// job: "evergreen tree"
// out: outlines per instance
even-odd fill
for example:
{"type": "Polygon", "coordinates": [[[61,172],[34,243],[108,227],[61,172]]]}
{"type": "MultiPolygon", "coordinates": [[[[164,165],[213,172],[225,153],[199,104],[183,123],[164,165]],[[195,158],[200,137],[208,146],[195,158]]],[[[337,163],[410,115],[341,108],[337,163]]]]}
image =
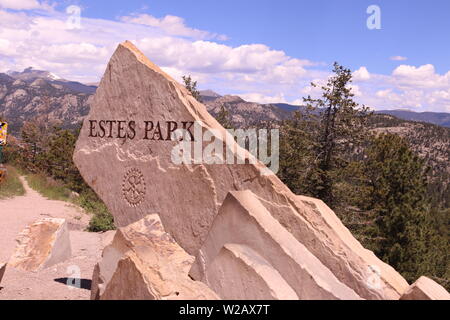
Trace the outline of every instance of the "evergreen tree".
{"type": "Polygon", "coordinates": [[[70,130],[56,129],[49,140],[47,151],[41,157],[42,168],[46,173],[48,175],[52,176],[54,179],[63,181],[70,189],[79,192],[85,187],[85,185],[81,176],[72,159],[72,157],[75,147],[76,141],[76,137],[70,130]]]}
{"type": "Polygon", "coordinates": [[[225,105],[222,105],[220,111],[215,118],[224,128],[229,129],[233,129],[234,127],[231,121],[231,118],[229,113],[224,106],[225,105]]]}
{"type": "Polygon", "coordinates": [[[413,153],[406,141],[397,135],[387,134],[382,134],[374,140],[368,151],[368,159],[366,165],[366,172],[369,184],[369,191],[367,201],[367,209],[374,211],[376,218],[375,223],[378,242],[375,248],[375,253],[401,273],[410,282],[414,281],[422,274],[436,275],[440,266],[448,264],[442,260],[442,256],[437,258],[436,253],[440,252],[445,257],[446,247],[433,227],[430,212],[429,201],[426,196],[427,185],[426,180],[426,169],[423,160],[413,153]]]}
{"type": "MultiPolygon", "coordinates": [[[[352,72],[335,62],[333,71],[334,75],[329,78],[326,85],[321,87],[322,93],[320,98],[314,99],[309,96],[304,99],[307,110],[313,110],[312,115],[318,114],[319,125],[316,134],[315,153],[317,161],[315,170],[312,170],[309,178],[316,189],[312,190],[313,195],[323,200],[329,205],[334,207],[336,203],[333,190],[335,182],[339,179],[340,171],[348,165],[352,156],[356,151],[356,149],[366,136],[366,124],[369,113],[368,108],[359,106],[353,99],[354,95],[350,85],[352,81],[352,72]]],[[[317,87],[313,82],[312,87],[317,87]]]]}
{"type": "MultiPolygon", "coordinates": [[[[185,87],[191,94],[196,100],[202,103],[203,102],[200,95],[200,91],[198,91],[197,86],[197,81],[193,81],[190,75],[188,76],[182,76],[182,77],[185,87]]],[[[233,129],[233,127],[229,113],[223,105],[222,105],[220,111],[215,118],[224,128],[229,129],[233,129]]]]}
{"type": "Polygon", "coordinates": [[[188,76],[182,76],[183,81],[186,88],[197,101],[202,102],[200,95],[200,93],[197,89],[197,81],[193,81],[190,75],[188,76]]]}
{"type": "Polygon", "coordinates": [[[21,137],[25,147],[22,151],[23,157],[22,161],[26,162],[29,165],[25,166],[34,173],[39,165],[39,156],[42,152],[45,147],[45,130],[38,121],[34,120],[32,121],[28,121],[24,123],[21,129],[21,137]]]}
{"type": "Polygon", "coordinates": [[[313,196],[314,194],[314,182],[310,179],[315,166],[316,161],[314,153],[315,148],[315,144],[313,135],[316,130],[317,125],[315,121],[311,121],[304,113],[298,111],[294,113],[293,119],[284,120],[280,127],[280,168],[278,172],[279,177],[294,193],[313,196]]]}

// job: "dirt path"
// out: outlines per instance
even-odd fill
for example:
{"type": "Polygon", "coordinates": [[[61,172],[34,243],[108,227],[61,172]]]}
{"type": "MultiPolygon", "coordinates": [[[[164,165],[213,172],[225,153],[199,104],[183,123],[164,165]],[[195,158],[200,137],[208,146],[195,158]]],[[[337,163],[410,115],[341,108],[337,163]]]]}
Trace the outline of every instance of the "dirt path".
{"type": "Polygon", "coordinates": [[[68,221],[72,248],[72,258],[65,262],[35,273],[20,271],[8,266],[0,286],[0,300],[5,299],[90,299],[90,281],[95,264],[101,256],[102,244],[102,234],[84,232],[89,220],[89,215],[84,213],[82,209],[74,205],[61,201],[48,200],[29,187],[25,179],[20,177],[26,191],[24,196],[17,197],[0,201],[0,262],[8,261],[15,248],[17,235],[28,225],[39,219],[47,217],[64,218],[68,221]],[[80,271],[81,289],[76,288],[66,285],[66,278],[77,278],[73,272],[80,271]]]}

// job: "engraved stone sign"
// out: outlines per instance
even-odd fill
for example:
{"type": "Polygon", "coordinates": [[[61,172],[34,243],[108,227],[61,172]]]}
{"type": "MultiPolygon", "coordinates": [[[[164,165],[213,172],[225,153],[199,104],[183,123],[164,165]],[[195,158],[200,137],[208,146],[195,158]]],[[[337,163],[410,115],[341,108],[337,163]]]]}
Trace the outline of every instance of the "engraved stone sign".
{"type": "MultiPolygon", "coordinates": [[[[166,232],[189,254],[196,256],[206,241],[215,219],[228,194],[232,191],[249,190],[276,222],[294,238],[289,243],[298,242],[323,265],[323,270],[329,270],[351,295],[372,299],[398,299],[408,286],[407,282],[391,267],[381,261],[371,252],[362,247],[341,222],[330,208],[318,200],[295,195],[273,174],[267,174],[267,168],[261,161],[253,161],[243,164],[220,164],[198,161],[190,163],[175,163],[172,158],[175,149],[183,139],[194,141],[194,152],[187,156],[196,159],[196,148],[204,150],[212,140],[221,142],[229,136],[225,130],[186,89],[150,61],[130,41],[119,45],[111,59],[94,98],[89,115],[85,118],[75,150],[74,160],[84,179],[104,201],[113,215],[117,227],[125,227],[143,219],[152,212],[158,214],[166,232]],[[366,279],[372,274],[368,270],[368,265],[377,265],[380,271],[380,287],[368,288],[366,279]],[[213,132],[208,136],[209,142],[197,139],[196,128],[202,133],[213,132]],[[179,129],[184,130],[184,137],[176,136],[179,129]],[[114,177],[123,179],[113,183],[114,177]]],[[[252,161],[252,156],[232,140],[226,151],[227,157],[235,157],[242,152],[252,161]]],[[[250,234],[247,253],[252,250],[261,255],[252,243],[250,234]]],[[[228,233],[249,231],[230,228],[228,233]]],[[[241,248],[233,253],[242,252],[241,248]]],[[[324,286],[330,285],[325,281],[324,286]]]]}

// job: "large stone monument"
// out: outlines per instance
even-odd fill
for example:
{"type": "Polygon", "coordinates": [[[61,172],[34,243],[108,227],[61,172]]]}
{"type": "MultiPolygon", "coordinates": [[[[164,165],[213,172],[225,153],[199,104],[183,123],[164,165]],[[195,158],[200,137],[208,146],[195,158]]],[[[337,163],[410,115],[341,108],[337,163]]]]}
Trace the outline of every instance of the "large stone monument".
{"type": "MultiPolygon", "coordinates": [[[[205,282],[222,298],[233,299],[246,298],[281,299],[398,299],[408,289],[408,284],[393,268],[379,260],[373,253],[363,248],[328,207],[320,200],[294,195],[275,175],[269,173],[267,167],[238,145],[230,135],[185,88],[151,62],[130,41],[119,45],[109,63],[94,98],[89,115],[85,119],[76,147],[74,160],[84,179],[104,201],[113,215],[117,226],[122,228],[138,223],[151,214],[158,214],[165,230],[181,248],[196,259],[190,274],[196,280],[205,282]],[[219,164],[201,159],[201,150],[207,150],[212,141],[223,146],[228,160],[244,156],[249,159],[245,164],[234,163],[219,164]],[[194,152],[180,151],[179,144],[190,141],[194,152]],[[181,154],[186,161],[176,162],[173,157],[181,154]],[[239,289],[248,290],[245,294],[239,289]]],[[[116,286],[127,279],[122,277],[119,268],[133,268],[144,258],[131,255],[112,266],[103,288],[114,279],[116,286]]],[[[138,274],[148,269],[140,268],[138,274]]]]}

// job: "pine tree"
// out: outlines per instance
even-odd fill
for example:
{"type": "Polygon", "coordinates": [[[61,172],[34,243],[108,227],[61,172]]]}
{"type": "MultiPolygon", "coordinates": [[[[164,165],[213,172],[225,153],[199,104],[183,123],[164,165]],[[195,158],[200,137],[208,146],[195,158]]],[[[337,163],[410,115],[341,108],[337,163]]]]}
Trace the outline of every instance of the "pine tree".
{"type": "MultiPolygon", "coordinates": [[[[319,126],[316,134],[317,138],[316,148],[315,152],[317,161],[317,166],[315,170],[311,172],[310,180],[315,186],[315,190],[313,190],[313,195],[323,200],[329,205],[334,207],[336,203],[333,190],[335,182],[339,179],[340,170],[348,165],[350,159],[356,148],[366,136],[366,124],[368,115],[370,115],[368,108],[359,106],[353,99],[354,95],[350,85],[352,81],[352,72],[335,62],[333,71],[334,75],[329,78],[326,85],[321,87],[322,93],[320,98],[314,99],[309,96],[303,99],[308,110],[314,110],[318,115],[319,126]]],[[[318,87],[313,82],[312,87],[318,87]]]]}
{"type": "Polygon", "coordinates": [[[43,128],[38,121],[32,120],[24,123],[21,129],[21,136],[24,146],[22,160],[29,171],[35,172],[39,164],[38,165],[39,156],[42,152],[45,145],[44,137],[45,133],[43,128]]]}
{"type": "Polygon", "coordinates": [[[182,77],[185,87],[197,101],[202,102],[201,98],[200,93],[197,89],[197,81],[193,81],[190,75],[188,76],[182,76],[182,77]]]}
{"type": "Polygon", "coordinates": [[[283,121],[280,127],[280,168],[278,172],[279,177],[294,193],[313,196],[314,194],[314,181],[311,180],[312,171],[314,170],[316,160],[314,154],[315,143],[313,136],[317,126],[316,122],[311,120],[308,116],[298,111],[294,113],[293,118],[283,121]]]}
{"type": "Polygon", "coordinates": [[[225,105],[222,105],[220,110],[216,117],[215,117],[216,119],[224,128],[229,129],[233,129],[234,127],[232,123],[230,115],[228,111],[224,106],[225,105]]]}
{"type": "Polygon", "coordinates": [[[422,274],[435,275],[442,260],[436,257],[436,252],[442,252],[443,248],[441,239],[432,224],[432,218],[430,214],[430,204],[426,194],[427,187],[426,176],[426,168],[423,160],[413,153],[408,144],[404,139],[396,135],[388,134],[382,134],[374,140],[368,151],[368,159],[366,165],[366,172],[369,184],[369,192],[367,200],[367,208],[374,211],[376,219],[375,221],[378,243],[375,248],[375,253],[401,273],[410,282],[414,281],[422,274]]]}
{"type": "Polygon", "coordinates": [[[46,151],[41,157],[41,169],[48,175],[53,177],[54,179],[62,181],[72,190],[79,192],[85,187],[83,180],[80,175],[78,170],[73,162],[72,157],[74,151],[77,137],[69,130],[65,130],[58,128],[50,137],[46,151]]]}

